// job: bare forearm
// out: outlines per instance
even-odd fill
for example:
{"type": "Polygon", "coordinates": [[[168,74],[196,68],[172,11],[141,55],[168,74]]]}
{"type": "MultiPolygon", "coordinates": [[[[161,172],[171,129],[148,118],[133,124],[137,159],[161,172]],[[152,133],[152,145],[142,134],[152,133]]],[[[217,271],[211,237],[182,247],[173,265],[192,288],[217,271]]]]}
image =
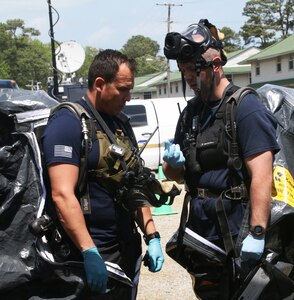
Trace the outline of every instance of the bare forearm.
{"type": "Polygon", "coordinates": [[[76,198],[72,199],[66,199],[66,200],[62,197],[55,197],[55,204],[60,222],[66,232],[77,247],[78,249],[82,251],[94,246],[95,245],[88,231],[86,226],[84,217],[79,203],[76,198]]]}
{"type": "Polygon", "coordinates": [[[94,246],[93,240],[91,238],[86,226],[85,221],[79,202],[74,193],[76,184],[78,179],[79,170],[76,166],[68,164],[58,164],[50,166],[48,169],[51,183],[51,190],[52,196],[57,212],[58,216],[63,227],[76,246],[82,251],[94,246]]]}
{"type": "Polygon", "coordinates": [[[266,228],[268,223],[270,212],[271,202],[272,180],[272,171],[273,155],[271,151],[269,151],[253,156],[247,159],[247,167],[251,178],[250,187],[250,202],[251,206],[250,219],[250,226],[261,225],[266,228]]]}
{"type": "Polygon", "coordinates": [[[138,207],[136,211],[136,221],[142,232],[146,235],[152,233],[153,233],[157,230],[156,229],[153,218],[152,217],[151,211],[149,207],[138,207]]]}
{"type": "Polygon", "coordinates": [[[182,183],[184,179],[184,171],[185,171],[184,167],[176,168],[171,167],[168,163],[164,162],[162,167],[165,175],[168,179],[175,181],[178,183],[182,183]]]}
{"type": "Polygon", "coordinates": [[[250,190],[251,211],[250,218],[250,226],[260,225],[266,228],[268,223],[270,213],[271,203],[271,192],[272,184],[271,175],[266,178],[262,178],[258,180],[252,180],[250,190]]]}

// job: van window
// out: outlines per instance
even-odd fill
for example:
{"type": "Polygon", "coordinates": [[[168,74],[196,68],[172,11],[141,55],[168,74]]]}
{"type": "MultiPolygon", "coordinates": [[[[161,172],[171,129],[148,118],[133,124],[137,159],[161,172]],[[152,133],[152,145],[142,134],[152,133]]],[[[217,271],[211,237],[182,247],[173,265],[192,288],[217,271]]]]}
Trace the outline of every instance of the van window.
{"type": "Polygon", "coordinates": [[[126,105],[122,111],[130,117],[130,122],[133,127],[145,126],[149,123],[147,123],[147,119],[146,110],[144,105],[126,105]]]}

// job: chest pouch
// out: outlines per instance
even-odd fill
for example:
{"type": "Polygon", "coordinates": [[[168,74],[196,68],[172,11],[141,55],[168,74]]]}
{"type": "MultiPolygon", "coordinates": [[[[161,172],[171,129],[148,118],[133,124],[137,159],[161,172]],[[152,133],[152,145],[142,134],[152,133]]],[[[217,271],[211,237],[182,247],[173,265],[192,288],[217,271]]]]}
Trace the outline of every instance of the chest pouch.
{"type": "Polygon", "coordinates": [[[212,124],[212,126],[209,126],[202,131],[198,133],[196,141],[197,156],[196,158],[200,165],[202,170],[206,170],[219,169],[227,166],[228,155],[227,148],[227,142],[226,135],[225,126],[223,118],[223,113],[220,111],[215,114],[215,120],[212,124]]]}
{"type": "Polygon", "coordinates": [[[94,175],[98,182],[112,194],[123,184],[124,178],[127,172],[134,171],[134,172],[139,168],[140,164],[140,159],[138,155],[136,155],[136,150],[132,144],[131,140],[124,134],[122,130],[118,129],[115,133],[114,136],[116,144],[111,143],[110,140],[106,134],[100,131],[97,131],[97,135],[99,146],[99,158],[97,168],[96,170],[90,170],[91,178],[94,175]]]}

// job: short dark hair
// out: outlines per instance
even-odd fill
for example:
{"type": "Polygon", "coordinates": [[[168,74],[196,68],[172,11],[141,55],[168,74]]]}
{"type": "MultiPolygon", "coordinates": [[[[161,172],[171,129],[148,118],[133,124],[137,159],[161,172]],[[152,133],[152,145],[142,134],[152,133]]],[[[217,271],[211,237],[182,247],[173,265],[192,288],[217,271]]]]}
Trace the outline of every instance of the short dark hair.
{"type": "Polygon", "coordinates": [[[114,79],[119,69],[119,67],[122,63],[126,63],[132,72],[135,73],[136,69],[136,64],[134,59],[130,59],[119,51],[110,49],[106,49],[98,53],[95,57],[93,61],[90,66],[88,74],[88,86],[89,90],[91,90],[95,81],[97,77],[102,77],[106,83],[111,83],[114,79]]]}

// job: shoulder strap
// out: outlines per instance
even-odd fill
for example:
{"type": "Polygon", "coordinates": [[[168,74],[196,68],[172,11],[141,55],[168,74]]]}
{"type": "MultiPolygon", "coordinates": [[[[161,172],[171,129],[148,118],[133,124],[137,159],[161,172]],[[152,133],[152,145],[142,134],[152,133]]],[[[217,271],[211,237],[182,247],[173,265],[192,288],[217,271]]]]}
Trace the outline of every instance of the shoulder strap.
{"type": "MultiPolygon", "coordinates": [[[[105,122],[99,113],[94,107],[92,103],[90,101],[86,93],[84,96],[87,103],[91,110],[97,121],[101,127],[103,129],[110,140],[112,144],[117,145],[117,142],[114,135],[105,122]]],[[[124,171],[128,170],[127,169],[126,164],[124,157],[121,157],[121,164],[124,171]]]]}
{"type": "Polygon", "coordinates": [[[255,93],[253,94],[258,95],[256,91],[249,87],[241,87],[231,95],[226,102],[225,115],[225,126],[227,135],[229,138],[228,153],[229,151],[228,167],[232,170],[236,171],[241,170],[242,166],[242,161],[239,156],[239,147],[237,141],[237,134],[235,116],[236,112],[236,108],[241,102],[246,95],[250,93],[255,93]]]}
{"type": "Polygon", "coordinates": [[[80,104],[75,102],[63,102],[53,107],[50,112],[50,116],[54,114],[57,111],[64,107],[70,109],[68,110],[72,111],[75,116],[80,120],[83,114],[89,119],[91,119],[91,117],[84,107],[80,104]]]}
{"type": "Polygon", "coordinates": [[[91,214],[90,207],[90,201],[87,180],[87,170],[88,172],[87,164],[87,160],[88,154],[91,149],[92,145],[92,139],[91,141],[92,133],[92,128],[93,128],[92,124],[93,120],[90,115],[82,105],[78,103],[68,102],[64,102],[59,104],[51,109],[50,115],[51,117],[54,113],[62,108],[66,108],[70,110],[80,121],[83,135],[82,146],[82,150],[80,160],[80,165],[79,176],[77,186],[77,190],[79,198],[80,204],[84,214],[91,214]]]}

